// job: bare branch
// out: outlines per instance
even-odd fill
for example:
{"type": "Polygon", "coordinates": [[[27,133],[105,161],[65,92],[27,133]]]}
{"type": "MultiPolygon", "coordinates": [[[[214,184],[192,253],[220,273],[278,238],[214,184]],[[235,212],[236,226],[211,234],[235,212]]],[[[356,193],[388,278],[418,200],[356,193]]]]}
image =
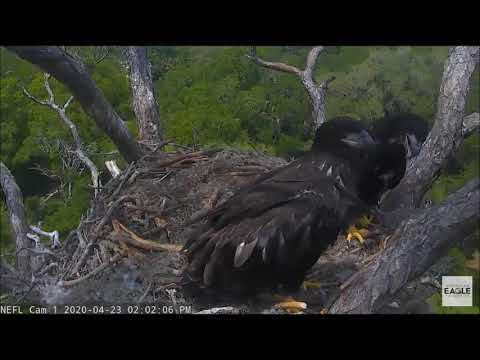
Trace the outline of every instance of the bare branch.
{"type": "Polygon", "coordinates": [[[361,271],[355,279],[341,294],[330,309],[330,313],[375,313],[391,300],[398,291],[410,281],[419,277],[457,242],[472,233],[478,225],[479,216],[478,205],[480,201],[480,180],[477,178],[466,184],[463,188],[451,195],[441,204],[428,209],[402,223],[389,240],[389,245],[368,267],[361,271]]]}
{"type": "Polygon", "coordinates": [[[294,74],[298,76],[300,76],[302,72],[301,70],[294,66],[278,62],[273,62],[265,61],[255,56],[254,56],[247,54],[245,56],[255,62],[256,64],[266,68],[283,72],[288,73],[294,74]]]}
{"type": "Polygon", "coordinates": [[[49,95],[49,99],[48,101],[50,105],[53,105],[54,103],[54,95],[49,83],[50,74],[46,73],[44,73],[44,85],[49,95]]]}
{"type": "Polygon", "coordinates": [[[124,158],[129,162],[134,161],[142,156],[142,151],[123,121],[116,112],[92,79],[85,65],[76,57],[70,55],[57,46],[8,46],[7,48],[22,58],[38,66],[43,70],[48,73],[67,86],[87,114],[93,118],[97,124],[115,144],[124,158]]]}
{"type": "Polygon", "coordinates": [[[449,56],[445,64],[438,102],[437,112],[434,125],[419,154],[408,166],[404,177],[400,183],[382,202],[382,207],[385,211],[401,207],[411,208],[419,205],[424,195],[438,177],[446,161],[453,155],[463,142],[464,136],[463,123],[466,100],[469,90],[471,77],[478,63],[479,47],[463,46],[450,48],[449,56]]]}
{"type": "Polygon", "coordinates": [[[252,47],[252,50],[250,54],[246,54],[245,56],[261,66],[267,68],[297,75],[300,79],[309,96],[312,107],[312,115],[313,125],[306,120],[305,125],[305,132],[308,133],[312,130],[315,130],[326,121],[325,106],[325,97],[328,84],[335,79],[335,77],[331,77],[318,85],[314,82],[313,74],[314,68],[319,55],[323,52],[324,48],[323,46],[316,46],[311,49],[307,57],[305,69],[303,71],[294,66],[276,62],[269,62],[261,59],[257,56],[255,47],[252,47]]]}
{"type": "Polygon", "coordinates": [[[121,171],[115,161],[116,160],[108,160],[110,161],[106,161],[105,164],[107,168],[112,176],[114,178],[118,177],[121,173],[121,171]]]}
{"type": "Polygon", "coordinates": [[[17,252],[16,264],[19,271],[26,273],[31,272],[31,263],[30,256],[27,251],[19,255],[18,250],[22,248],[30,248],[31,244],[27,237],[28,229],[25,213],[22,193],[9,169],[0,160],[0,184],[5,196],[6,204],[9,212],[10,220],[15,240],[17,252]]]}
{"type": "Polygon", "coordinates": [[[48,102],[40,100],[29,93],[26,89],[27,88],[22,87],[23,93],[29,98],[33,101],[41,105],[45,106],[49,106],[48,102]]]}
{"type": "Polygon", "coordinates": [[[97,197],[100,185],[99,180],[99,174],[97,168],[93,162],[85,154],[81,149],[77,149],[76,152],[75,152],[82,161],[89,169],[91,174],[92,184],[94,188],[94,194],[95,198],[97,197]]]}
{"type": "Polygon", "coordinates": [[[59,193],[60,191],[59,189],[55,189],[55,190],[46,195],[41,201],[42,205],[43,205],[51,198],[55,195],[59,193]]]}
{"type": "Polygon", "coordinates": [[[112,264],[122,259],[125,255],[119,253],[110,258],[107,262],[105,262],[90,272],[86,274],[85,275],[73,280],[62,280],[58,282],[58,285],[64,287],[68,287],[76,285],[81,282],[88,279],[104,270],[105,269],[112,264]]]}
{"type": "Polygon", "coordinates": [[[47,232],[43,230],[40,228],[40,224],[36,225],[38,226],[30,225],[30,229],[36,233],[40,235],[48,237],[51,239],[53,248],[57,248],[61,247],[61,244],[59,240],[59,231],[55,230],[51,232],[47,232]]]}
{"type": "Polygon", "coordinates": [[[65,112],[66,110],[70,104],[71,102],[74,98],[73,96],[70,96],[66,103],[64,104],[63,109],[65,112]]]}
{"type": "Polygon", "coordinates": [[[462,133],[463,137],[465,138],[469,136],[475,132],[480,128],[480,116],[478,112],[475,112],[463,118],[462,133]]]}
{"type": "MultiPolygon", "coordinates": [[[[45,73],[44,75],[45,79],[44,85],[46,89],[49,94],[50,98],[48,102],[41,104],[48,106],[52,109],[57,112],[62,121],[67,125],[71,133],[75,143],[76,147],[75,153],[78,157],[89,169],[91,174],[92,182],[94,189],[94,193],[95,197],[97,196],[99,187],[99,174],[97,169],[95,165],[83,151],[84,145],[81,139],[76,126],[70,119],[66,114],[66,110],[70,104],[73,99],[71,95],[63,107],[58,106],[54,101],[54,94],[51,88],[49,83],[49,79],[50,75],[45,73]]],[[[24,93],[33,100],[35,100],[28,92],[25,88],[24,93]]],[[[40,101],[36,101],[37,103],[40,101]]]]}

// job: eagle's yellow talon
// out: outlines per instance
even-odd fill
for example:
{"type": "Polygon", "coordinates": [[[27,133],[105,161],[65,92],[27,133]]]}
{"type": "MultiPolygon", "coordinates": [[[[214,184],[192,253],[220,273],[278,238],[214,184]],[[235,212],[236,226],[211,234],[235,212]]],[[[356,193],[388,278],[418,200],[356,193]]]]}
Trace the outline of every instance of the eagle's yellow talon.
{"type": "Polygon", "coordinates": [[[307,304],[306,303],[297,301],[291,297],[284,297],[282,301],[276,304],[275,305],[276,308],[279,308],[289,313],[290,314],[301,313],[307,308],[307,304]]]}
{"type": "Polygon", "coordinates": [[[348,230],[347,231],[347,235],[346,239],[349,243],[352,239],[356,239],[363,245],[365,241],[364,238],[368,235],[369,231],[366,229],[358,229],[354,226],[350,226],[348,230]]]}

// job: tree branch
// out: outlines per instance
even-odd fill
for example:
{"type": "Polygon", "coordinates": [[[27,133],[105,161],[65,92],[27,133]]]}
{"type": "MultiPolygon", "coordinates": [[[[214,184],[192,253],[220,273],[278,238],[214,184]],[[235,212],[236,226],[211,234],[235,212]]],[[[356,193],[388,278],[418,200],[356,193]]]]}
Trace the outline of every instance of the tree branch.
{"type": "Polygon", "coordinates": [[[83,151],[84,145],[79,134],[76,126],[66,114],[66,110],[74,98],[71,95],[63,107],[58,106],[54,101],[54,94],[51,88],[48,80],[50,75],[44,73],[45,79],[44,85],[49,95],[49,100],[45,102],[41,102],[32,97],[24,87],[23,89],[25,94],[30,98],[40,104],[47,106],[56,111],[61,119],[69,128],[75,143],[76,147],[75,153],[78,157],[89,169],[91,174],[92,182],[94,189],[94,196],[97,197],[99,186],[99,174],[95,165],[83,151]]]}
{"type": "Polygon", "coordinates": [[[54,95],[49,83],[50,74],[46,73],[44,73],[44,85],[49,95],[49,98],[48,103],[50,104],[54,104],[54,95]]]}
{"type": "Polygon", "coordinates": [[[73,96],[70,96],[66,103],[64,104],[63,109],[65,112],[66,110],[70,104],[71,102],[74,98],[73,96]]]}
{"type": "Polygon", "coordinates": [[[398,291],[410,281],[420,276],[442,256],[446,254],[450,247],[473,232],[478,225],[479,215],[478,205],[480,201],[480,181],[478,178],[469,182],[461,189],[451,195],[441,204],[425,210],[419,215],[404,221],[394,233],[389,241],[389,246],[366,268],[360,272],[356,278],[341,294],[330,309],[330,313],[374,313],[387,304],[398,291]]]}
{"type": "Polygon", "coordinates": [[[43,236],[49,237],[52,241],[52,245],[54,248],[58,248],[62,246],[59,240],[59,231],[55,230],[51,232],[47,232],[41,229],[40,226],[40,222],[37,226],[31,225],[30,224],[30,229],[36,233],[43,236]]]}
{"type": "Polygon", "coordinates": [[[9,169],[0,161],[0,184],[5,195],[6,203],[9,213],[10,221],[14,235],[17,252],[16,263],[18,270],[25,274],[31,272],[31,263],[30,254],[27,252],[19,253],[18,250],[24,248],[31,248],[31,243],[27,237],[28,227],[26,219],[22,193],[9,169]]]}
{"type": "Polygon", "coordinates": [[[106,161],[105,164],[106,166],[113,178],[115,178],[121,174],[121,171],[115,161],[116,160],[108,160],[110,161],[106,161]]]}
{"type": "Polygon", "coordinates": [[[78,148],[75,152],[80,159],[89,169],[91,174],[92,184],[94,188],[94,195],[95,199],[97,197],[100,186],[99,178],[99,174],[97,168],[93,162],[91,161],[89,157],[87,157],[83,151],[79,149],[78,148]]]}
{"type": "Polygon", "coordinates": [[[299,75],[301,74],[301,70],[294,66],[278,62],[273,62],[265,61],[257,57],[251,57],[251,56],[247,54],[246,56],[252,60],[257,64],[263,67],[270,69],[292,74],[299,75]]]}
{"type": "Polygon", "coordinates": [[[40,100],[29,93],[26,89],[27,88],[22,87],[22,92],[23,90],[24,95],[31,99],[33,101],[41,105],[45,106],[49,106],[49,103],[46,101],[44,101],[40,100]]]}
{"type": "Polygon", "coordinates": [[[470,85],[470,79],[478,63],[479,47],[458,46],[450,49],[448,58],[445,64],[443,76],[441,85],[435,122],[419,154],[407,167],[406,174],[400,183],[385,199],[381,205],[382,209],[390,211],[400,207],[410,208],[419,206],[424,195],[438,177],[442,168],[446,162],[462,144],[465,133],[463,129],[465,105],[470,85]]]}
{"type": "Polygon", "coordinates": [[[120,117],[115,111],[90,76],[85,65],[78,59],[70,55],[57,46],[8,46],[7,49],[15,53],[20,57],[38,66],[43,70],[48,73],[67,86],[74,96],[79,102],[85,112],[94,119],[97,124],[115,144],[124,158],[128,161],[134,161],[141,157],[142,153],[141,149],[120,117]]]}
{"type": "Polygon", "coordinates": [[[256,48],[252,47],[251,54],[246,54],[245,56],[253,61],[257,64],[263,67],[283,72],[295,74],[300,78],[301,82],[308,94],[312,107],[312,120],[313,126],[306,121],[304,125],[306,135],[312,130],[315,130],[326,121],[325,106],[325,97],[328,84],[336,78],[332,76],[318,85],[314,82],[313,74],[314,68],[319,55],[323,52],[324,48],[323,46],[318,46],[311,49],[307,57],[305,68],[303,71],[294,66],[277,62],[270,62],[260,59],[256,54],[256,48]]]}

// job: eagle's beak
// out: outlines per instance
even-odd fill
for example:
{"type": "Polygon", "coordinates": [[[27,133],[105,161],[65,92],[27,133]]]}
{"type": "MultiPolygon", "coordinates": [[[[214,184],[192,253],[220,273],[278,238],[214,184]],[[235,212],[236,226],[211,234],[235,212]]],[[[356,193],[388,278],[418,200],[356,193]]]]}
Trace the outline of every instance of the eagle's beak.
{"type": "Polygon", "coordinates": [[[377,144],[370,134],[366,131],[362,131],[362,132],[348,134],[345,138],[341,139],[341,141],[351,147],[360,149],[361,148],[371,147],[377,145],[377,144]]]}

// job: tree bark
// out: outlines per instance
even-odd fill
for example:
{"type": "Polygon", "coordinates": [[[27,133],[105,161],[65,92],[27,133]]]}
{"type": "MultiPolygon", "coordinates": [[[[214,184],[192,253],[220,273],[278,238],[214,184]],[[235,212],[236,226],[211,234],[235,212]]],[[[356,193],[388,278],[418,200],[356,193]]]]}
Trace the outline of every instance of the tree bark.
{"type": "Polygon", "coordinates": [[[458,241],[472,233],[478,227],[480,195],[480,182],[478,178],[467,183],[464,187],[448,197],[442,204],[430,208],[402,223],[389,240],[389,245],[373,263],[359,273],[357,278],[344,290],[330,309],[330,313],[374,313],[389,302],[395,294],[410,281],[421,275],[442,256],[446,254],[447,250],[458,241]]]}
{"type": "Polygon", "coordinates": [[[124,158],[130,162],[138,159],[142,155],[142,151],[123,121],[113,108],[91,77],[86,67],[80,60],[75,58],[56,46],[8,46],[7,48],[22,58],[38,66],[44,71],[52,75],[59,81],[65,84],[79,102],[86,113],[93,118],[97,124],[115,144],[124,158]]]}
{"type": "Polygon", "coordinates": [[[146,47],[136,46],[131,46],[126,48],[126,55],[128,66],[130,83],[132,91],[133,107],[136,117],[139,130],[139,141],[148,146],[158,145],[163,140],[163,131],[157,102],[156,101],[151,71],[151,64],[147,57],[146,47]]]}
{"type": "MultiPolygon", "coordinates": [[[[464,114],[466,101],[470,85],[470,79],[479,60],[479,47],[458,46],[450,49],[449,56],[445,64],[438,102],[437,112],[434,125],[419,154],[407,167],[406,174],[400,183],[385,199],[381,205],[381,209],[389,211],[402,207],[409,208],[418,207],[424,195],[438,177],[443,166],[461,145],[465,136],[464,125],[464,114]]],[[[473,129],[471,122],[476,120],[474,114],[465,127],[473,129]]]]}
{"type": "Polygon", "coordinates": [[[31,265],[30,252],[21,249],[31,248],[31,241],[26,237],[29,229],[26,219],[22,193],[9,169],[0,161],[0,184],[5,195],[6,203],[10,217],[10,221],[14,235],[17,253],[16,262],[17,269],[25,275],[31,271],[31,265]]]}

